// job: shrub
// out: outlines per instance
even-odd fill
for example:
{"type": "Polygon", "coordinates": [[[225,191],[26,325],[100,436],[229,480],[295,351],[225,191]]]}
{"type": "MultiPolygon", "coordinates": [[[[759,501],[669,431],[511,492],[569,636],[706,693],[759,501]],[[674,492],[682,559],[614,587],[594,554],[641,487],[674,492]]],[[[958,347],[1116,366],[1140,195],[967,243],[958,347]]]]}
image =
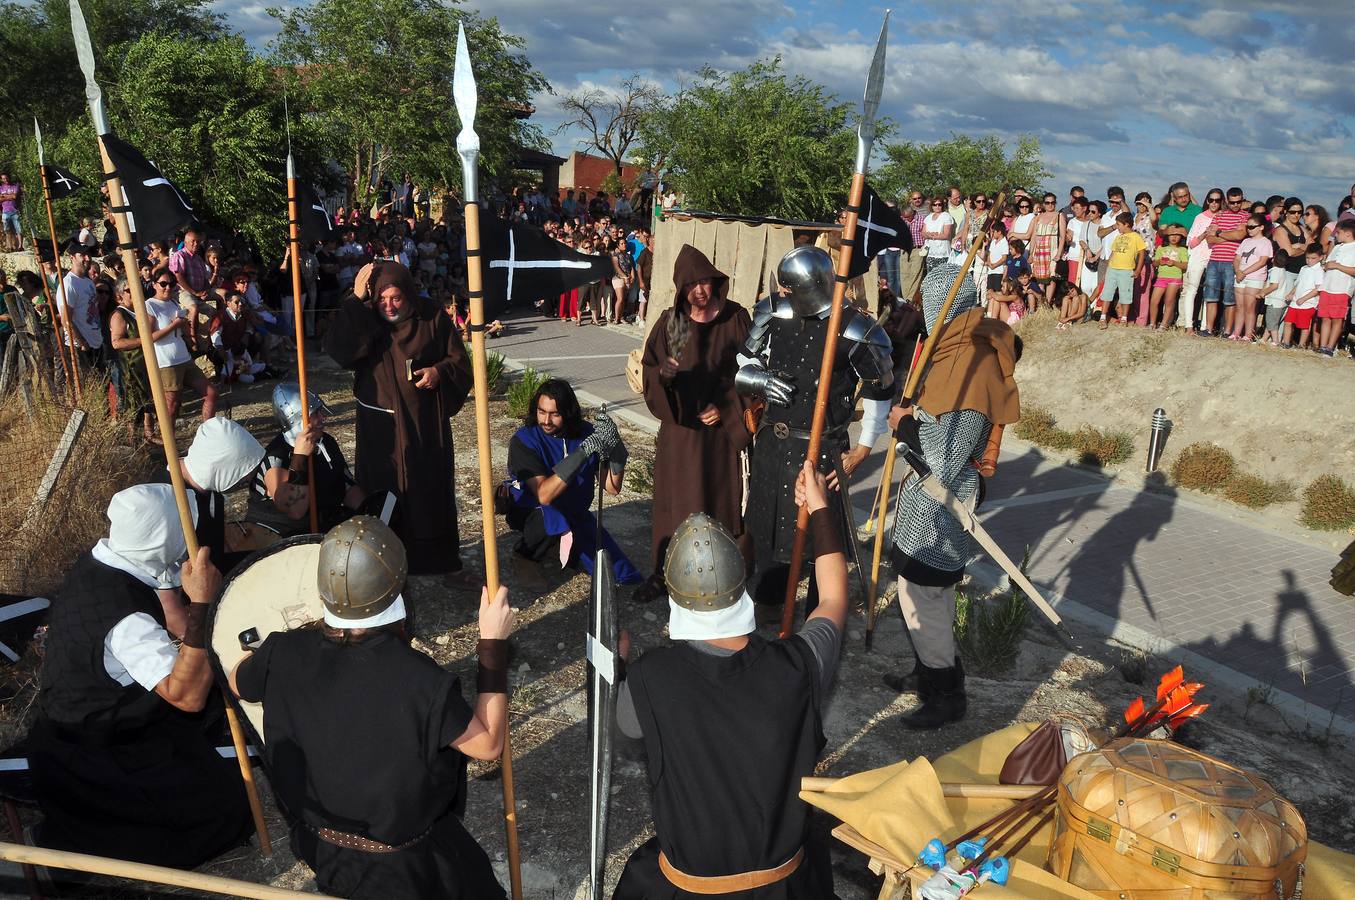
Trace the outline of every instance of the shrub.
{"type": "Polygon", "coordinates": [[[1261,508],[1279,502],[1285,502],[1293,499],[1295,495],[1294,485],[1287,481],[1269,482],[1262,478],[1246,473],[1236,473],[1224,486],[1224,496],[1231,501],[1252,508],[1261,508]]]}
{"type": "MultiPolygon", "coordinates": [[[[956,590],[956,613],[953,629],[958,649],[972,671],[981,674],[992,675],[1008,670],[1016,661],[1029,619],[1029,605],[1024,593],[1013,584],[1007,592],[986,597],[972,598],[960,590],[956,590]]],[[[1028,547],[1020,568],[1024,573],[1029,557],[1028,547]]]]}
{"type": "Polygon", "coordinates": [[[531,399],[536,390],[549,378],[549,374],[537,370],[529,366],[522,371],[517,379],[507,390],[508,412],[513,419],[521,419],[526,416],[531,399]]]}
{"type": "Polygon", "coordinates": [[[1230,453],[1218,445],[1206,442],[1198,442],[1183,449],[1172,466],[1172,477],[1177,484],[1184,487],[1211,493],[1225,486],[1236,472],[1236,462],[1230,453]]]}
{"type": "Polygon", "coordinates": [[[1071,435],[1071,448],[1079,452],[1080,460],[1083,464],[1099,466],[1114,465],[1124,462],[1132,455],[1133,441],[1128,433],[1121,431],[1108,431],[1090,426],[1083,426],[1071,435]]]}
{"type": "Polygon", "coordinates": [[[1058,430],[1055,425],[1055,418],[1047,409],[1033,405],[1025,405],[1021,411],[1021,416],[1014,429],[1017,437],[1042,446],[1049,446],[1053,433],[1058,430]]]}
{"type": "Polygon", "coordinates": [[[1300,521],[1307,527],[1320,530],[1339,530],[1355,525],[1355,490],[1337,475],[1325,474],[1316,479],[1303,491],[1300,521]]]}
{"type": "Polygon", "coordinates": [[[498,393],[506,368],[506,359],[503,354],[491,351],[486,354],[487,389],[488,395],[493,396],[498,393]]]}

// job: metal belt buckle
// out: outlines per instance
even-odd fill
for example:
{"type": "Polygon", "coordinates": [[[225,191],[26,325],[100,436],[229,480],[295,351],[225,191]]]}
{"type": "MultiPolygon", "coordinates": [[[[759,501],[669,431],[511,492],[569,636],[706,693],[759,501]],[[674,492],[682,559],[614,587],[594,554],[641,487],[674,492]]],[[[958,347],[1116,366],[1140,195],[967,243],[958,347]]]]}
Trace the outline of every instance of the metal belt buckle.
{"type": "Polygon", "coordinates": [[[776,437],[783,440],[788,438],[790,435],[790,428],[785,422],[776,422],[773,426],[773,430],[776,437]]]}

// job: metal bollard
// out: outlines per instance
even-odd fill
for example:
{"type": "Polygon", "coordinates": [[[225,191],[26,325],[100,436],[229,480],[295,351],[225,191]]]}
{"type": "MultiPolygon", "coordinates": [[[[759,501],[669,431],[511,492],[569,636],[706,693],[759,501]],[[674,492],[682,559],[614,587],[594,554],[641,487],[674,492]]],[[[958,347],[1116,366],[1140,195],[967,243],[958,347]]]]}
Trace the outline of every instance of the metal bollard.
{"type": "Polygon", "coordinates": [[[1150,439],[1147,458],[1146,472],[1151,473],[1155,471],[1160,457],[1167,428],[1167,420],[1164,408],[1157,408],[1152,415],[1150,439]]]}

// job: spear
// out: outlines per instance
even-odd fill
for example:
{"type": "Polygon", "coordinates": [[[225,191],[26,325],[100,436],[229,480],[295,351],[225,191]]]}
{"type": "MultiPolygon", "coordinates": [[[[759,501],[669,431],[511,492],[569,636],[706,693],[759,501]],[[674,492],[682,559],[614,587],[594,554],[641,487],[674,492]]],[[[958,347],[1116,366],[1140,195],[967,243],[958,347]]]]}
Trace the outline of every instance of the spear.
{"type": "MultiPolygon", "coordinates": [[[[62,342],[58,339],[58,352],[61,358],[62,367],[68,378],[68,388],[73,386],[75,403],[82,401],[78,361],[73,340],[64,279],[61,271],[60,252],[56,234],[50,187],[47,176],[41,130],[38,121],[35,116],[34,123],[40,174],[53,252],[53,260],[58,282],[61,305],[59,312],[71,358],[69,370],[67,366],[66,350],[62,348],[62,342]]],[[[43,281],[45,287],[46,279],[44,274],[43,281]]]]}
{"type": "MultiPolygon", "coordinates": [[[[288,203],[289,249],[293,295],[293,311],[297,360],[297,368],[303,433],[310,428],[310,417],[305,353],[300,246],[300,212],[298,182],[290,146],[290,124],[287,120],[288,150],[286,168],[288,203]]],[[[315,485],[314,454],[307,457],[307,475],[309,510],[310,533],[319,533],[318,508],[315,485]]]]}
{"type": "MultiPolygon", "coordinates": [[[[462,127],[457,138],[457,150],[462,160],[465,240],[475,403],[486,585],[490,597],[498,591],[499,580],[490,435],[482,268],[477,197],[480,140],[474,129],[477,92],[463,25],[459,24],[453,82],[453,99],[462,127]]],[[[503,801],[510,885],[513,900],[523,900],[510,734],[506,727],[501,761],[503,801]]]]}
{"type": "MultiPolygon", "coordinates": [[[[119,174],[113,168],[103,138],[110,133],[103,106],[101,91],[96,79],[93,50],[87,25],[78,0],[70,0],[72,28],[79,64],[85,80],[87,99],[98,142],[121,254],[131,296],[150,389],[159,424],[167,466],[189,557],[195,560],[199,548],[175,442],[174,425],[169,413],[152,337],[153,326],[147,312],[143,286],[139,277],[136,250],[127,220],[127,203],[119,174]]],[[[227,700],[225,707],[228,721],[261,850],[265,856],[271,855],[271,844],[245,744],[244,735],[233,705],[227,700]]]]}
{"type": "MultiPolygon", "coordinates": [[[[833,296],[817,389],[806,459],[818,466],[827,412],[829,393],[836,361],[843,306],[858,226],[858,218],[871,150],[876,134],[876,117],[883,87],[888,21],[890,10],[886,11],[867,79],[861,120],[858,130],[857,153],[836,269],[833,296]]],[[[798,584],[807,535],[808,506],[801,506],[798,511],[779,635],[783,638],[789,638],[794,619],[798,584]]],[[[848,485],[840,484],[839,489],[845,493],[848,485]]],[[[842,502],[848,502],[844,494],[842,502]]]]}

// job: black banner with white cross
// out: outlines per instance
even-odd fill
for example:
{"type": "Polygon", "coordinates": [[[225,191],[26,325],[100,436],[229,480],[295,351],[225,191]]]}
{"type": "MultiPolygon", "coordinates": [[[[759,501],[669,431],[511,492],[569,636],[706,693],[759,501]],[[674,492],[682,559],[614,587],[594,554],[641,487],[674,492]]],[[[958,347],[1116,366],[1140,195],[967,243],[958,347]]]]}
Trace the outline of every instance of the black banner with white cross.
{"type": "Polygon", "coordinates": [[[171,239],[179,229],[195,221],[196,216],[184,193],[138,150],[111,133],[101,137],[113,168],[120,179],[127,204],[135,218],[138,243],[143,247],[152,242],[171,239]]]}
{"type": "Polygon", "coordinates": [[[865,273],[876,255],[889,248],[897,248],[905,252],[913,249],[912,232],[896,208],[889,206],[867,182],[864,188],[856,235],[856,246],[850,262],[849,277],[854,278],[865,273]]]}
{"type": "Polygon", "coordinates": [[[304,181],[298,181],[298,202],[300,238],[303,243],[310,244],[331,239],[334,229],[334,223],[315,190],[304,181]]]}
{"type": "Polygon", "coordinates": [[[581,253],[547,236],[542,229],[524,223],[510,223],[491,215],[481,219],[481,238],[486,307],[486,316],[515,303],[529,303],[541,299],[550,299],[578,287],[609,278],[614,274],[611,256],[595,256],[581,253]]]}
{"type": "Polygon", "coordinates": [[[43,175],[47,182],[52,201],[61,200],[83,187],[84,183],[68,170],[53,164],[44,164],[43,169],[43,175]]]}

